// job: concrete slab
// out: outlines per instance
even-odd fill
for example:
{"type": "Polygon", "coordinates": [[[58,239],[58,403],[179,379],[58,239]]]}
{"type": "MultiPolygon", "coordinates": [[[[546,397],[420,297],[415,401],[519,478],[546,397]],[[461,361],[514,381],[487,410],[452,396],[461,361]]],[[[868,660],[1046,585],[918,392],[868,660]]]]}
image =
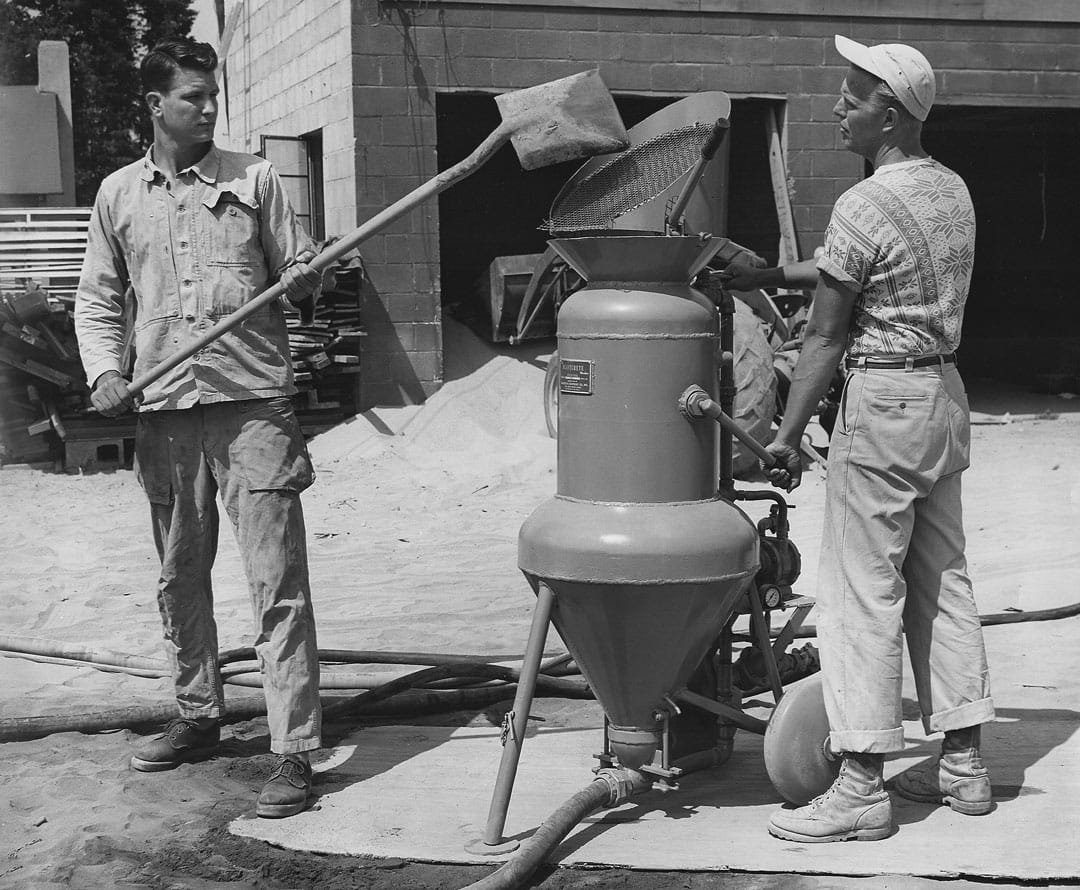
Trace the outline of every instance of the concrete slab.
{"type": "MultiPolygon", "coordinates": [[[[963,817],[945,807],[914,804],[893,795],[896,831],[889,839],[871,844],[800,845],[771,838],[765,828],[770,813],[781,803],[765,774],[761,737],[740,731],[732,759],[721,767],[686,778],[678,791],[646,794],[614,810],[601,812],[583,822],[554,853],[550,862],[565,866],[602,865],[666,871],[731,871],[845,875],[913,875],[934,878],[973,877],[992,880],[1069,880],[1080,876],[1080,809],[1073,804],[1080,794],[1080,742],[1075,711],[1006,709],[984,730],[986,746],[1000,755],[994,760],[996,810],[984,817],[963,817]]],[[[341,743],[317,769],[317,801],[309,811],[281,822],[244,818],[231,824],[233,833],[291,849],[447,863],[499,862],[467,852],[463,845],[482,834],[501,749],[497,727],[394,726],[365,729],[341,743]]],[[[572,794],[589,782],[601,736],[597,729],[547,728],[534,731],[524,747],[506,828],[506,837],[526,837],[572,794]]],[[[939,744],[926,738],[919,722],[907,722],[907,750],[887,763],[886,779],[933,756],[939,744]]]]}

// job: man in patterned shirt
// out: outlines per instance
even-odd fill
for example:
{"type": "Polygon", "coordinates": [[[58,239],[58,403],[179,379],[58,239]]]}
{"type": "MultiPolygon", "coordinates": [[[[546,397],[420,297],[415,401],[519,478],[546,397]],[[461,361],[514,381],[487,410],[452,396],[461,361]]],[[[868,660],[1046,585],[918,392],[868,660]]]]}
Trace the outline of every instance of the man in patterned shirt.
{"type": "Polygon", "coordinates": [[[873,163],[875,173],[843,194],[834,206],[821,258],[774,270],[734,270],[728,285],[736,290],[767,286],[816,287],[813,306],[780,429],[769,449],[777,464],[766,473],[775,485],[791,490],[800,483],[802,434],[842,357],[846,359],[847,379],[830,445],[817,620],[831,751],[843,760],[833,787],[804,807],[773,813],[768,830],[777,837],[804,842],[880,839],[892,832],[891,802],[883,784],[884,755],[903,748],[901,696],[903,639],[906,635],[925,730],[945,733],[940,757],[932,769],[901,774],[895,788],[906,799],[947,804],[961,814],[982,814],[991,810],[991,783],[979,755],[980,725],[994,718],[982,632],[966,566],[960,476],[969,463],[969,409],[955,358],[974,260],[975,216],[963,179],[928,156],[921,146],[921,129],[935,98],[934,72],[921,52],[901,44],[868,47],[837,35],[836,48],[850,63],[835,110],[845,147],[873,163]]]}

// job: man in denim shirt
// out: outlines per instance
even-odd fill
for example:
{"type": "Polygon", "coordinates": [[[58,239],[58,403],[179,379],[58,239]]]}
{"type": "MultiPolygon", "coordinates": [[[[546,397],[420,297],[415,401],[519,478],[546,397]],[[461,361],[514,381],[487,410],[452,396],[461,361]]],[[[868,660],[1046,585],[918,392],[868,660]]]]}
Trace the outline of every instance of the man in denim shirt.
{"type": "Polygon", "coordinates": [[[210,45],[172,38],[157,45],[143,60],[141,72],[155,138],[148,155],[106,177],[96,198],[76,303],[76,330],[95,409],[110,417],[137,407],[136,472],[150,502],[153,532],[161,564],[157,595],[180,716],[168,724],[163,735],[139,745],[130,761],[134,770],[159,771],[211,755],[217,744],[224,704],[211,583],[218,531],[217,494],[237,534],[256,620],[256,649],[262,674],[275,767],[258,800],[257,814],[266,817],[287,817],[305,808],[311,785],[310,751],[320,747],[319,669],[300,494],[313,480],[313,470],[289,397],[295,393],[283,307],[274,303],[248,318],[133,397],[121,373],[126,289],[134,292],[136,375],[151,369],[280,279],[290,300],[301,302],[316,290],[321,276],[305,263],[315,256],[272,166],[256,156],[220,150],[212,142],[217,111],[216,54],[210,45]]]}

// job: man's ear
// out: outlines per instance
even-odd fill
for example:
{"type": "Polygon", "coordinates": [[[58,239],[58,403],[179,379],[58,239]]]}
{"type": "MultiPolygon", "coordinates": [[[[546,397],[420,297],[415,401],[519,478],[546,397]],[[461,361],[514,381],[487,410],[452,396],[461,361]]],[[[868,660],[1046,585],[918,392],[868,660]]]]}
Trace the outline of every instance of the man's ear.
{"type": "Polygon", "coordinates": [[[144,97],[146,104],[152,115],[155,115],[160,112],[162,105],[163,97],[161,93],[157,91],[148,91],[144,97]]]}
{"type": "Polygon", "coordinates": [[[899,125],[901,118],[899,111],[894,106],[888,106],[885,110],[882,128],[883,132],[891,132],[899,125]]]}

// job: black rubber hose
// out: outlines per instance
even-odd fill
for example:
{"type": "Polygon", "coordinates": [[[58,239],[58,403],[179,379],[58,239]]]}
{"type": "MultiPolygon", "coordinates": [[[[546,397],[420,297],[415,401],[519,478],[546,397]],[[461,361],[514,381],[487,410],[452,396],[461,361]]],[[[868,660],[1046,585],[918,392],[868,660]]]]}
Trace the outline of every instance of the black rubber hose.
{"type": "MultiPolygon", "coordinates": [[[[623,769],[607,769],[595,780],[572,796],[546,819],[532,836],[527,839],[508,861],[493,873],[470,885],[463,890],[515,890],[524,886],[534,872],[580,822],[602,807],[619,805],[632,796],[650,790],[653,784],[653,779],[635,770],[623,769]]],[[[715,766],[724,759],[716,748],[692,754],[675,762],[675,766],[685,774],[715,766]]]]}
{"type": "MultiPolygon", "coordinates": [[[[980,615],[980,624],[985,627],[1029,622],[1059,620],[1074,617],[1080,615],[1080,602],[1067,605],[1039,610],[992,613],[980,615]]],[[[816,638],[816,627],[801,628],[794,635],[793,639],[811,639],[816,638]]],[[[778,637],[782,631],[776,630],[771,632],[772,637],[778,637]]]]}
{"type": "Polygon", "coordinates": [[[571,797],[546,819],[533,835],[528,838],[508,861],[490,875],[468,886],[465,890],[517,890],[525,885],[531,876],[544,860],[566,837],[574,827],[593,812],[607,804],[611,793],[609,783],[603,779],[596,779],[571,797]]]}
{"type": "MultiPolygon", "coordinates": [[[[175,700],[159,703],[101,710],[87,713],[4,718],[0,720],[0,743],[35,739],[62,732],[97,733],[166,722],[177,715],[175,700]]],[[[405,690],[391,699],[349,708],[348,719],[369,719],[396,718],[484,708],[501,701],[508,701],[514,698],[518,685],[509,683],[494,687],[440,691],[413,689],[405,690]]],[[[243,698],[226,700],[226,712],[220,722],[225,725],[259,717],[266,713],[265,699],[261,696],[248,696],[243,698]]],[[[343,701],[340,696],[324,697],[324,715],[328,721],[341,720],[344,715],[334,715],[332,708],[343,701]]],[[[537,685],[536,697],[565,697],[564,691],[548,692],[537,685]]]]}
{"type": "MultiPolygon", "coordinates": [[[[336,703],[324,711],[324,717],[335,719],[356,715],[359,711],[408,689],[437,680],[466,677],[516,682],[520,675],[520,670],[490,664],[448,664],[424,669],[394,680],[361,694],[336,703]]],[[[580,699],[593,697],[587,685],[582,682],[540,674],[537,678],[536,689],[538,693],[580,699]]]]}

